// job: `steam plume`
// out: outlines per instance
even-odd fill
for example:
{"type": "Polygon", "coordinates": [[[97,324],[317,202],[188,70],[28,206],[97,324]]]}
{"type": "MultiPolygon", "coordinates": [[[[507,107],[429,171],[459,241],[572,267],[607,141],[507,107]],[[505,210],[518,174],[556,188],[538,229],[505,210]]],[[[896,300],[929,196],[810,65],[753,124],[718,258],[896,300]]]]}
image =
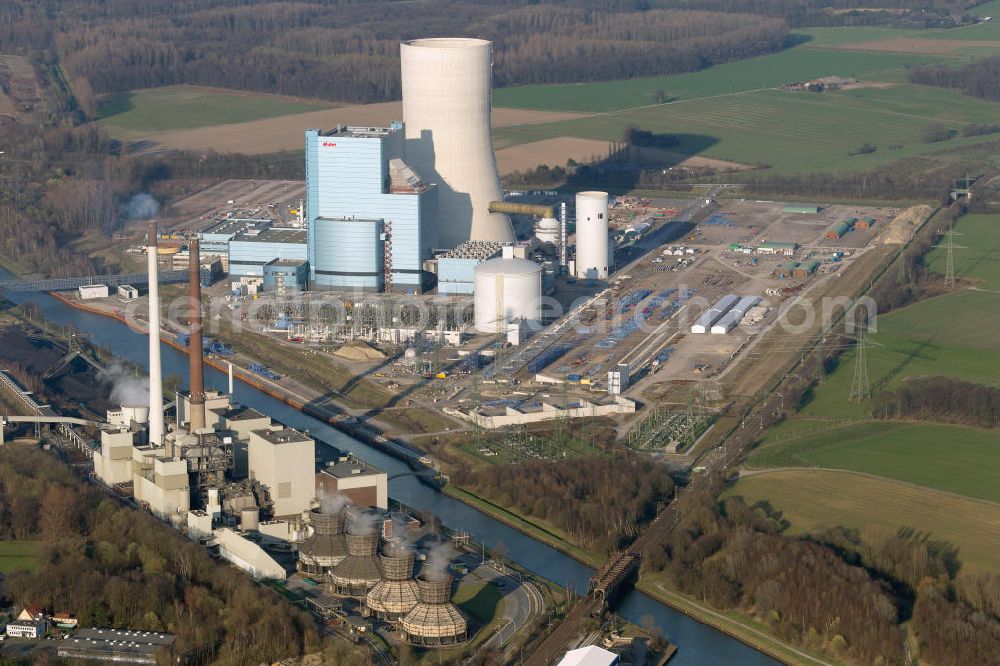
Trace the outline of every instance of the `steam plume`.
{"type": "Polygon", "coordinates": [[[120,215],[127,220],[144,219],[148,219],[156,217],[160,209],[159,203],[148,193],[138,193],[121,206],[120,215]]]}
{"type": "Polygon", "coordinates": [[[351,503],[350,499],[346,496],[338,492],[328,492],[323,490],[320,499],[320,509],[323,514],[337,514],[341,512],[345,506],[351,503]]]}
{"type": "Polygon", "coordinates": [[[429,550],[426,566],[428,575],[434,578],[440,579],[449,575],[448,568],[451,562],[458,554],[448,541],[440,541],[429,550]]]}
{"type": "Polygon", "coordinates": [[[129,370],[119,363],[115,363],[98,373],[98,380],[112,385],[110,396],[110,401],[114,404],[132,407],[150,406],[149,379],[146,377],[134,377],[129,370]]]}

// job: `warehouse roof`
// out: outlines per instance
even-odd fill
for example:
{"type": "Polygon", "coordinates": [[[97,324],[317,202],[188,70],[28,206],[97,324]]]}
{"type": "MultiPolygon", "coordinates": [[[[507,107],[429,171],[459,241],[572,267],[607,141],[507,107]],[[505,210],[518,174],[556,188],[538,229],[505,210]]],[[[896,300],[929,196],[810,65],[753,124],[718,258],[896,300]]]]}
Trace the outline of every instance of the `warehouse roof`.
{"type": "Polygon", "coordinates": [[[304,229],[280,227],[271,227],[264,230],[244,232],[237,235],[232,241],[237,242],[285,243],[295,244],[305,244],[307,241],[307,231],[304,229]]]}
{"type": "Polygon", "coordinates": [[[255,434],[273,444],[295,443],[308,441],[312,440],[308,436],[294,429],[285,427],[278,429],[263,429],[251,431],[255,434]]]}

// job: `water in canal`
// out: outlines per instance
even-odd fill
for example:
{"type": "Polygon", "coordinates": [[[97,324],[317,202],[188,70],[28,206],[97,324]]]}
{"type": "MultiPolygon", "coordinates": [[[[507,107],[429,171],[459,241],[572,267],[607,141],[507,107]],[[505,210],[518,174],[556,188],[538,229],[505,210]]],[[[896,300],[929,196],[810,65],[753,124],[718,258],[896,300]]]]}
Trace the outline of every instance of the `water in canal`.
{"type": "MultiPolygon", "coordinates": [[[[407,505],[436,514],[447,526],[468,531],[475,539],[492,547],[503,544],[509,557],[522,566],[562,586],[572,585],[577,590],[585,590],[592,570],[572,558],[481,513],[468,505],[437,492],[410,476],[393,479],[389,488],[390,496],[407,505]]],[[[638,625],[644,616],[649,615],[668,639],[680,647],[671,666],[769,666],[777,662],[751,648],[656,601],[641,592],[630,591],[621,600],[616,612],[638,625]]],[[[145,367],[147,360],[147,338],[112,319],[76,310],[45,294],[11,294],[10,299],[20,302],[30,301],[37,305],[47,319],[60,324],[70,324],[87,333],[94,344],[109,346],[115,355],[145,367]]],[[[410,470],[404,463],[345,435],[327,424],[303,413],[245,384],[237,383],[235,401],[258,410],[289,426],[308,431],[318,438],[358,456],[392,475],[410,470]]],[[[163,373],[187,376],[187,356],[164,344],[162,351],[163,373]]],[[[206,367],[206,386],[225,390],[228,381],[223,374],[206,367]]],[[[0,269],[0,279],[10,275],[0,269]]]]}

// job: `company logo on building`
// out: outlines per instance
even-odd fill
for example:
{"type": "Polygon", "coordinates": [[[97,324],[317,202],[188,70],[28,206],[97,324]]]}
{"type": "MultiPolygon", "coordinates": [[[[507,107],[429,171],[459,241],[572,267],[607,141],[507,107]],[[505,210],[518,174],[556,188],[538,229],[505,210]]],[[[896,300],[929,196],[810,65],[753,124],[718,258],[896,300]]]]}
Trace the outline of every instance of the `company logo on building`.
{"type": "Polygon", "coordinates": [[[321,145],[323,147],[336,147],[337,144],[334,142],[323,141],[321,145]]]}

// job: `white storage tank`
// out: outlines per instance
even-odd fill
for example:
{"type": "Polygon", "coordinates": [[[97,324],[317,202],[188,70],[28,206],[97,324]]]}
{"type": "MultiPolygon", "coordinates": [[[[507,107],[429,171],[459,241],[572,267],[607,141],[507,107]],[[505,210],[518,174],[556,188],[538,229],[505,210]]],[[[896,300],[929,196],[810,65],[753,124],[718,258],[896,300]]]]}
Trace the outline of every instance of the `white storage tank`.
{"type": "Polygon", "coordinates": [[[591,279],[604,279],[608,277],[611,260],[608,235],[608,192],[586,191],[576,194],[576,250],[575,273],[578,278],[591,279]]]}
{"type": "Polygon", "coordinates": [[[477,330],[484,333],[497,333],[498,310],[505,321],[502,330],[506,331],[506,323],[521,319],[530,322],[541,323],[541,312],[542,266],[526,259],[500,257],[483,262],[474,267],[475,326],[477,330]]]}
{"type": "Polygon", "coordinates": [[[541,243],[550,243],[558,247],[560,236],[560,222],[554,218],[547,217],[541,219],[537,224],[535,230],[535,235],[541,243]]]}

